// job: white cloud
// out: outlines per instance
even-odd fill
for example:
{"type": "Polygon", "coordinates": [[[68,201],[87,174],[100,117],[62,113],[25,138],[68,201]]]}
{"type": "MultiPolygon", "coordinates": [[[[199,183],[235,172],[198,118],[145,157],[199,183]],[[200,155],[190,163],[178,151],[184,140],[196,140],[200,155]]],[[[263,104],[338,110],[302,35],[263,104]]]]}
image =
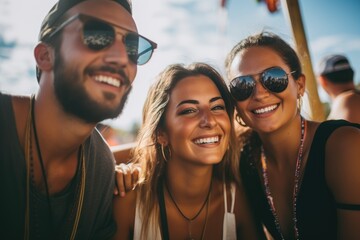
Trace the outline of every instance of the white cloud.
{"type": "Polygon", "coordinates": [[[315,40],[311,41],[310,45],[314,54],[321,54],[327,52],[345,52],[360,51],[360,36],[356,35],[329,35],[327,36],[318,38],[315,40]]]}

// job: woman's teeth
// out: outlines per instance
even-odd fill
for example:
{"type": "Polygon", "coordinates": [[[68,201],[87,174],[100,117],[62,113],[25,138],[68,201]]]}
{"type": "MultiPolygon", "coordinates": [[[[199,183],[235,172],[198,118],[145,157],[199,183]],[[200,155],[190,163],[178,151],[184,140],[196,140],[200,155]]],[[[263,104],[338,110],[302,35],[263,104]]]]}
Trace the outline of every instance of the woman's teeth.
{"type": "Polygon", "coordinates": [[[213,137],[205,138],[197,139],[194,141],[196,145],[197,144],[206,144],[217,143],[219,140],[219,136],[215,136],[217,137],[213,137]]]}
{"type": "Polygon", "coordinates": [[[253,111],[255,114],[261,114],[266,113],[272,111],[277,108],[278,105],[271,105],[273,106],[268,106],[264,108],[257,109],[253,111]]]}

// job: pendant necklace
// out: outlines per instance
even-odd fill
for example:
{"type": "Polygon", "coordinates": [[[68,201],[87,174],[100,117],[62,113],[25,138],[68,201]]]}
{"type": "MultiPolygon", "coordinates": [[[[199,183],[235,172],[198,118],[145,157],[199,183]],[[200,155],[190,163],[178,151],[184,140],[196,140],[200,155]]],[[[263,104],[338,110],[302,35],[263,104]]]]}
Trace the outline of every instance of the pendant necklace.
{"type": "Polygon", "coordinates": [[[209,190],[206,198],[198,212],[191,218],[188,217],[183,213],[178,205],[175,200],[170,191],[167,183],[165,181],[165,186],[167,191],[169,194],[171,200],[174,204],[176,208],[183,218],[187,220],[188,224],[188,236],[187,240],[195,240],[195,239],[192,235],[192,224],[195,219],[200,215],[206,204],[206,214],[205,221],[202,232],[201,237],[202,240],[204,238],[204,234],[206,230],[207,221],[208,217],[208,210],[210,203],[210,198],[212,186],[212,181],[211,179],[209,190]]]}
{"type": "MultiPolygon", "coordinates": [[[[303,117],[301,116],[301,133],[300,144],[297,157],[296,163],[294,183],[293,196],[293,202],[292,206],[293,214],[293,221],[294,227],[295,239],[299,240],[299,234],[297,224],[297,200],[299,188],[300,173],[303,155],[303,150],[307,124],[303,117]]],[[[266,196],[271,211],[275,221],[275,225],[277,230],[280,235],[282,240],[285,239],[282,233],[279,221],[271,193],[269,185],[268,173],[266,159],[263,146],[261,146],[261,165],[264,184],[266,196]]]]}

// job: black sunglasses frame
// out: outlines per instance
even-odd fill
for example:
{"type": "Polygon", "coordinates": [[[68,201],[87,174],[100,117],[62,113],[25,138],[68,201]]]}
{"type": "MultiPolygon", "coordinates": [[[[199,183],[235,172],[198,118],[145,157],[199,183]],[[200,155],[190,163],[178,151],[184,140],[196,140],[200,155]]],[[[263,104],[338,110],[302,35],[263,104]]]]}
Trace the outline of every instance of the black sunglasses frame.
{"type": "MultiPolygon", "coordinates": [[[[77,19],[83,22],[83,29],[87,21],[91,20],[100,22],[109,25],[113,29],[115,36],[117,33],[115,27],[122,29],[127,31],[127,33],[123,35],[123,40],[125,45],[127,49],[129,59],[138,65],[142,65],[148,62],[151,58],[154,51],[157,47],[157,43],[156,43],[149,39],[139,34],[121,26],[110,23],[102,19],[84,14],[76,14],[66,20],[56,27],[50,29],[50,33],[44,36],[44,41],[49,40],[54,36],[66,26],[77,19]],[[149,48],[144,49],[136,55],[136,60],[131,57],[129,53],[129,50],[124,39],[130,35],[136,36],[139,39],[143,39],[149,43],[149,48]],[[141,56],[150,51],[151,52],[148,58],[144,61],[139,63],[138,61],[141,56]]],[[[105,49],[113,44],[115,40],[106,45],[102,48],[96,49],[91,48],[88,44],[86,44],[84,40],[84,36],[83,36],[83,44],[90,49],[95,51],[99,51],[105,49]]],[[[82,36],[84,33],[82,31],[82,36]]]]}
{"type": "Polygon", "coordinates": [[[288,73],[280,67],[272,67],[266,69],[259,73],[250,75],[238,76],[231,80],[229,86],[230,92],[234,99],[238,101],[244,101],[250,97],[253,93],[255,89],[256,85],[256,81],[253,76],[260,75],[259,81],[265,89],[273,93],[281,93],[287,88],[289,79],[289,75],[294,73],[297,71],[293,71],[288,73]],[[272,71],[279,71],[284,75],[272,74],[277,76],[267,76],[271,79],[266,78],[266,74],[270,74],[272,71]],[[240,88],[238,84],[245,85],[246,88],[240,88]]]}

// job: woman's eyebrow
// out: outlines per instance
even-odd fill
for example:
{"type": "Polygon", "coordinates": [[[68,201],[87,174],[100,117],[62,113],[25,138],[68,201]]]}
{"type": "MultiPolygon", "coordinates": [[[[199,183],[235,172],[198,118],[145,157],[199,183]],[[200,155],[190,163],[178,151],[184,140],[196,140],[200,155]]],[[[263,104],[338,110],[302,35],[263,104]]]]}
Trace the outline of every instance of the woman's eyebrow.
{"type": "Polygon", "coordinates": [[[192,100],[191,99],[182,101],[178,104],[177,104],[176,108],[177,107],[178,107],[184,104],[190,103],[191,104],[199,104],[199,101],[196,100],[192,100]]]}
{"type": "MultiPolygon", "coordinates": [[[[184,104],[190,103],[191,104],[199,104],[199,101],[195,100],[194,100],[188,99],[190,100],[184,100],[179,103],[179,105],[178,103],[176,107],[178,107],[184,104]]],[[[211,98],[209,102],[211,103],[217,101],[217,100],[221,100],[223,98],[220,96],[216,96],[218,97],[211,98]]]]}
{"type": "Polygon", "coordinates": [[[220,96],[212,98],[211,98],[209,102],[214,102],[218,100],[222,100],[223,98],[220,96]]]}

